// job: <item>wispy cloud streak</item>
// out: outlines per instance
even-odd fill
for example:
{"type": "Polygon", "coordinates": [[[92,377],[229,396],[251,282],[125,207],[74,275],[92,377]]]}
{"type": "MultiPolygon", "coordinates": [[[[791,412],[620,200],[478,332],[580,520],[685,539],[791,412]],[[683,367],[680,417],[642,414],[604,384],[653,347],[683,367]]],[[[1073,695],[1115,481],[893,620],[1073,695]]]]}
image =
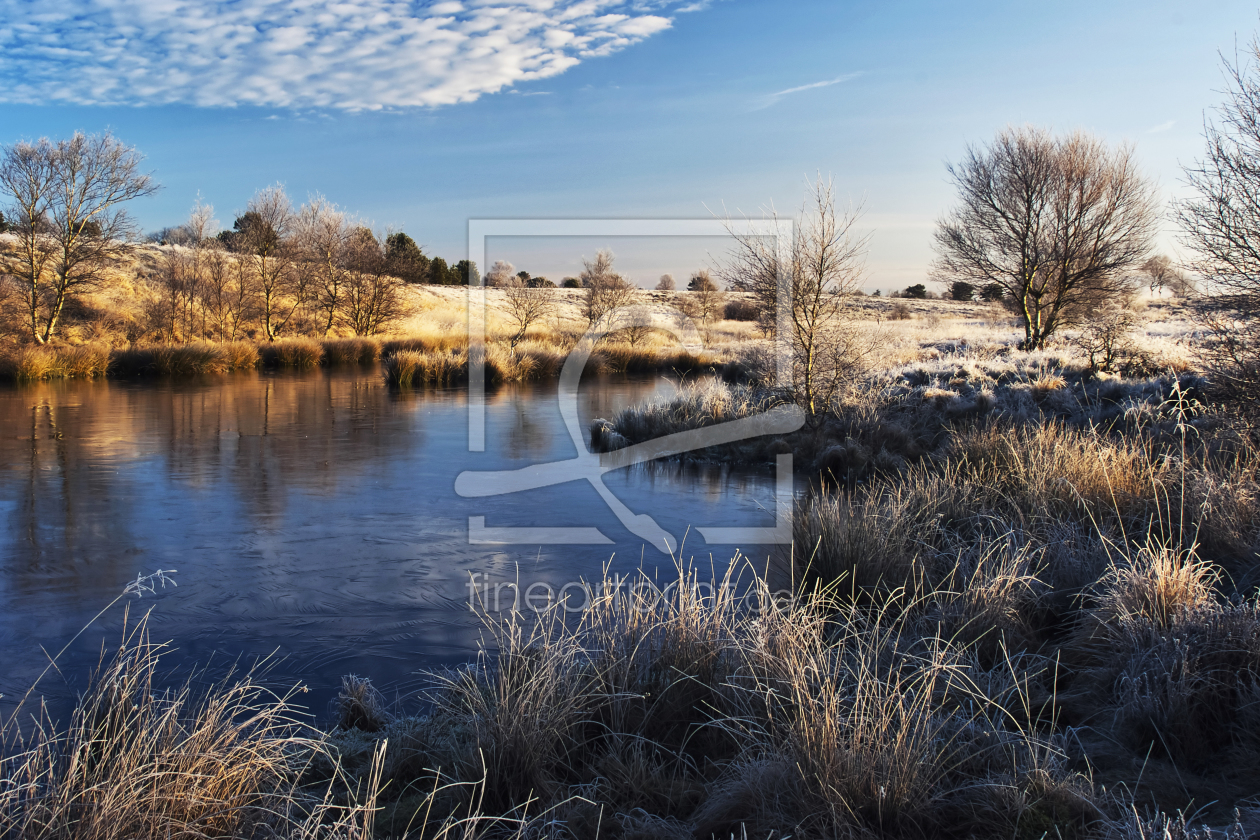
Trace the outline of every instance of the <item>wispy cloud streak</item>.
{"type": "Polygon", "coordinates": [[[470,0],[421,3],[416,0],[56,0],[0,0],[0,102],[152,105],[178,103],[217,107],[243,105],[354,110],[435,106],[471,101],[523,82],[553,77],[589,58],[611,54],[669,28],[686,0],[647,3],[622,0],[470,0]]]}
{"type": "Polygon", "coordinates": [[[783,97],[806,91],[837,85],[852,80],[864,74],[860,71],[843,75],[835,78],[789,88],[775,93],[764,96],[754,102],[752,110],[760,110],[770,107],[780,101],[783,97]]]}

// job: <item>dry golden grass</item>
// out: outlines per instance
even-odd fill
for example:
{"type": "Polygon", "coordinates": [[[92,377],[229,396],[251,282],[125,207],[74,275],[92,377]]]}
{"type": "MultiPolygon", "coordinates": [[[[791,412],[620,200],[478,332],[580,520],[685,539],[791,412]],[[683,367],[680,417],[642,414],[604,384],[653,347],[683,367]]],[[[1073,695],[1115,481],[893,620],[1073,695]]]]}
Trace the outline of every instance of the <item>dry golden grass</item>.
{"type": "Polygon", "coordinates": [[[253,836],[371,838],[374,790],[363,803],[345,805],[329,795],[323,797],[300,781],[319,756],[327,755],[321,735],[310,727],[292,703],[297,689],[277,695],[259,683],[257,674],[229,675],[206,689],[194,677],[178,688],[161,688],[156,680],[163,646],[150,642],[144,622],[129,630],[115,654],[101,665],[63,728],[36,710],[36,724],[21,732],[16,714],[3,729],[3,752],[0,756],[0,836],[46,840],[148,840],[176,837],[230,837],[253,836]]]}
{"type": "Polygon", "coordinates": [[[1044,723],[1013,724],[1024,697],[1018,680],[976,666],[964,650],[939,637],[915,643],[903,638],[907,612],[836,609],[825,591],[793,601],[776,600],[763,584],[726,577],[710,589],[689,571],[663,591],[644,578],[631,587],[596,580],[588,610],[566,619],[555,610],[530,621],[519,616],[489,622],[490,646],[473,666],[438,675],[431,716],[382,731],[406,742],[385,758],[385,777],[397,788],[447,788],[446,798],[404,797],[388,808],[391,823],[450,825],[448,815],[461,814],[480,832],[503,827],[501,814],[523,817],[527,801],[539,824],[564,825],[570,837],[741,837],[923,837],[956,830],[977,837],[1009,837],[1030,813],[1077,832],[1100,816],[1090,785],[1067,770],[1062,757],[1038,730],[1044,723]]]}
{"type": "Polygon", "coordinates": [[[189,377],[225,373],[230,371],[252,369],[257,365],[259,357],[257,348],[249,342],[235,342],[226,344],[198,343],[182,345],[160,345],[113,352],[110,362],[110,372],[115,375],[154,375],[168,377],[189,377]]]}
{"type": "Polygon", "coordinates": [[[324,349],[321,343],[312,339],[298,338],[287,338],[259,345],[259,355],[265,366],[302,370],[318,368],[323,360],[324,349]]]}
{"type": "Polygon", "coordinates": [[[382,346],[378,340],[371,338],[346,338],[342,339],[326,339],[321,342],[323,350],[323,362],[329,366],[354,365],[366,365],[375,364],[380,361],[382,354],[382,346]]]}
{"type": "Polygon", "coordinates": [[[241,341],[234,341],[219,345],[227,358],[227,365],[229,370],[250,370],[258,366],[260,360],[257,346],[251,342],[241,341]]]}
{"type": "Polygon", "coordinates": [[[43,347],[28,346],[18,347],[0,356],[0,379],[21,383],[63,378],[97,378],[105,375],[110,363],[110,352],[107,346],[96,344],[75,346],[43,347]]]}
{"type": "Polygon", "coordinates": [[[467,377],[467,351],[425,351],[404,349],[395,351],[385,357],[385,373],[387,382],[395,387],[408,388],[415,386],[442,386],[454,384],[467,377]]]}
{"type": "Polygon", "coordinates": [[[1211,563],[1199,558],[1192,551],[1177,551],[1160,545],[1148,537],[1147,543],[1135,551],[1122,553],[1119,561],[1101,581],[1098,605],[1091,614],[1094,624],[1111,632],[1126,632],[1138,623],[1168,629],[1182,613],[1209,608],[1215,603],[1215,591],[1221,577],[1220,570],[1211,563]]]}

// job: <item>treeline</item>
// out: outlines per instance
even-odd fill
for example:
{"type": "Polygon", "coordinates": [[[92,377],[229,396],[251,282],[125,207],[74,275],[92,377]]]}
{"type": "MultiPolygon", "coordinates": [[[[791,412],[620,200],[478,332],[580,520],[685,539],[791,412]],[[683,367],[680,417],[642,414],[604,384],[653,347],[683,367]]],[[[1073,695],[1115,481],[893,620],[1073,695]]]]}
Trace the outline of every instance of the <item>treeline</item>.
{"type": "Polygon", "coordinates": [[[22,142],[5,147],[0,158],[0,191],[8,199],[0,227],[18,240],[0,269],[0,317],[10,335],[42,345],[58,338],[67,317],[92,322],[96,334],[121,328],[127,339],[181,342],[203,339],[229,341],[246,337],[273,340],[282,335],[372,335],[384,331],[403,316],[402,287],[408,283],[463,285],[478,281],[476,265],[464,259],[453,264],[425,254],[412,238],[401,232],[382,233],[318,195],[297,208],[278,185],[258,192],[228,230],[218,231],[211,207],[198,203],[187,222],[149,237],[162,246],[155,270],[137,266],[139,230],[121,206],[129,200],[153,194],[159,186],[140,169],[141,155],[109,134],[88,136],[78,132],[70,140],[22,142]],[[137,275],[154,282],[157,296],[136,295],[137,306],[124,313],[94,311],[88,293],[122,292],[137,275]]]}
{"type": "Polygon", "coordinates": [[[476,265],[466,260],[450,266],[441,257],[429,258],[405,232],[382,235],[318,195],[296,209],[281,187],[269,187],[256,194],[229,230],[212,233],[212,208],[198,204],[187,223],[162,231],[151,238],[166,246],[158,274],[161,291],[154,320],[163,325],[160,339],[175,342],[199,339],[233,340],[253,333],[270,341],[284,334],[327,336],[346,333],[364,337],[385,331],[406,314],[401,294],[404,283],[466,284],[477,279],[476,265]]]}

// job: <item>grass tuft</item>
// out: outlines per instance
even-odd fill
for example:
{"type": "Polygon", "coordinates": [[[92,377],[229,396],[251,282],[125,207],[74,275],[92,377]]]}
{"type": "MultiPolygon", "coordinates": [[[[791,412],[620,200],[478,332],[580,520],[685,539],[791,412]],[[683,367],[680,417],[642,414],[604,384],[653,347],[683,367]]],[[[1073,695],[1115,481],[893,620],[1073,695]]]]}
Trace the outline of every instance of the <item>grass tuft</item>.
{"type": "Polygon", "coordinates": [[[307,370],[319,367],[323,359],[324,349],[317,340],[303,338],[290,338],[279,340],[259,346],[259,353],[263,364],[268,367],[307,370]]]}
{"type": "Polygon", "coordinates": [[[87,345],[52,347],[18,347],[0,356],[0,379],[18,383],[25,383],[64,378],[81,378],[90,379],[104,376],[110,364],[110,352],[107,346],[91,344],[87,345]]]}
{"type": "Polygon", "coordinates": [[[381,361],[382,347],[379,341],[369,338],[346,338],[344,339],[326,339],[321,342],[324,363],[330,366],[357,365],[371,365],[381,361]]]}

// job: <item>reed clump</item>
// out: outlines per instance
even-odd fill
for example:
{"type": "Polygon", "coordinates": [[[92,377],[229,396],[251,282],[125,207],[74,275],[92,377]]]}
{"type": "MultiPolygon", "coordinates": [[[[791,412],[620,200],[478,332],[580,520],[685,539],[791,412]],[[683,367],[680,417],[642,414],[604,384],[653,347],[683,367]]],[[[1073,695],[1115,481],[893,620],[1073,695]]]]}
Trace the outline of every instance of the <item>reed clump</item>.
{"type": "Polygon", "coordinates": [[[329,366],[360,365],[372,365],[380,361],[382,354],[382,346],[379,341],[371,338],[344,338],[342,339],[326,339],[321,342],[323,350],[323,362],[329,366]]]}
{"type": "Polygon", "coordinates": [[[319,367],[324,358],[324,347],[317,340],[302,338],[287,338],[259,345],[259,354],[262,364],[268,367],[302,370],[310,370],[319,367]]]}
{"type": "Polygon", "coordinates": [[[682,348],[663,346],[652,343],[633,344],[614,342],[602,342],[595,352],[596,362],[607,372],[622,373],[642,373],[665,372],[690,373],[698,371],[716,369],[725,361],[716,354],[707,352],[694,353],[682,348]]]}
{"type": "Polygon", "coordinates": [[[258,366],[260,359],[257,345],[247,341],[234,341],[220,344],[219,346],[226,355],[228,368],[232,371],[251,370],[258,366]]]}
{"type": "Polygon", "coordinates": [[[177,378],[221,374],[236,370],[252,369],[258,363],[258,352],[255,346],[247,342],[234,342],[226,344],[200,343],[181,345],[160,345],[130,349],[113,353],[110,364],[110,372],[114,375],[150,375],[177,378]]]}
{"type": "Polygon", "coordinates": [[[91,379],[105,376],[110,363],[110,352],[108,346],[89,344],[87,345],[48,347],[24,346],[13,348],[0,355],[0,379],[18,383],[38,382],[52,379],[75,378],[91,379]]]}
{"type": "Polygon", "coordinates": [[[402,388],[451,385],[466,380],[468,364],[467,353],[463,351],[438,351],[398,350],[385,357],[385,380],[392,386],[402,388]]]}
{"type": "MultiPolygon", "coordinates": [[[[467,349],[435,350],[415,350],[399,349],[385,357],[385,376],[388,383],[396,387],[434,386],[439,387],[467,382],[469,359],[467,349]]],[[[565,359],[564,355],[547,346],[536,346],[529,342],[520,344],[515,350],[499,344],[488,344],[485,349],[485,374],[487,383],[494,384],[529,382],[556,376],[565,359]]]]}

